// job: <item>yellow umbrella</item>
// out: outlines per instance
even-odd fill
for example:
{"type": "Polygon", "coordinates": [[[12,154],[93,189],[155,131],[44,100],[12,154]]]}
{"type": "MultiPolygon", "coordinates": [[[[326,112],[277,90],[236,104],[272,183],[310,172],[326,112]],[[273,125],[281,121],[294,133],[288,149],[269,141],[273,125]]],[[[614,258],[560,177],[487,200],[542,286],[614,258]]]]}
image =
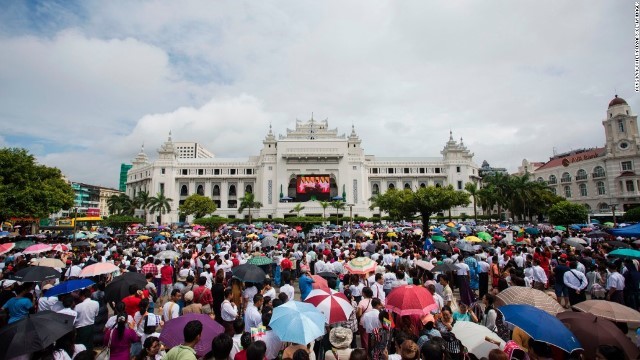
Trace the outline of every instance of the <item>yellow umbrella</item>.
{"type": "Polygon", "coordinates": [[[387,232],[387,237],[397,237],[397,234],[394,232],[389,232],[388,234],[387,232]]]}
{"type": "Polygon", "coordinates": [[[56,268],[65,268],[66,264],[59,259],[53,258],[40,258],[36,263],[37,265],[42,266],[56,268]]]}
{"type": "Polygon", "coordinates": [[[475,236],[468,236],[463,240],[470,242],[482,242],[483,240],[475,236]]]}
{"type": "Polygon", "coordinates": [[[171,234],[168,232],[160,232],[160,235],[167,237],[171,237],[171,234]]]}
{"type": "Polygon", "coordinates": [[[247,238],[254,239],[258,238],[258,235],[257,235],[253,233],[246,235],[247,238]]]}
{"type": "Polygon", "coordinates": [[[450,222],[446,224],[448,227],[455,227],[455,223],[451,222],[450,222]]]}
{"type": "Polygon", "coordinates": [[[151,237],[144,235],[142,235],[138,237],[137,240],[147,240],[151,239],[151,237]]]}

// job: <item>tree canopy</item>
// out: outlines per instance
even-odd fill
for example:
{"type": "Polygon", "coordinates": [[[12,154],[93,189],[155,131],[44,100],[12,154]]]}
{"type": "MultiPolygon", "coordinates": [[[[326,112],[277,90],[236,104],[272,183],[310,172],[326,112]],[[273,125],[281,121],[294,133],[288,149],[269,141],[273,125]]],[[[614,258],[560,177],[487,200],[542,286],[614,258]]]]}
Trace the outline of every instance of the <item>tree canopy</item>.
{"type": "Polygon", "coordinates": [[[623,218],[625,221],[630,222],[636,222],[640,221],[640,207],[636,207],[627,211],[626,212],[623,218]]]}
{"type": "Polygon", "coordinates": [[[197,194],[192,194],[185,199],[183,204],[179,206],[179,211],[184,215],[193,215],[197,218],[202,218],[207,215],[211,214],[217,210],[217,208],[213,200],[205,196],[197,194]]]}
{"type": "Polygon", "coordinates": [[[245,209],[249,209],[248,210],[249,223],[251,223],[251,209],[255,208],[258,209],[262,207],[262,203],[255,200],[255,195],[249,192],[245,194],[246,195],[239,200],[241,200],[240,205],[238,209],[238,213],[242,213],[245,209]]]}
{"type": "Polygon", "coordinates": [[[562,201],[552,206],[549,210],[549,218],[552,224],[571,224],[582,223],[586,222],[588,215],[588,210],[584,205],[572,203],[568,201],[562,201]]]}
{"type": "Polygon", "coordinates": [[[208,217],[197,218],[192,222],[195,224],[199,225],[204,226],[210,230],[210,231],[214,231],[216,229],[220,226],[230,221],[230,219],[222,217],[216,216],[210,216],[208,217]]]}
{"type": "Polygon", "coordinates": [[[63,178],[60,169],[38,164],[33,156],[27,150],[18,148],[1,148],[0,153],[0,204],[0,222],[13,217],[27,217],[44,218],[63,209],[68,209],[74,206],[74,192],[70,185],[63,178]]]}

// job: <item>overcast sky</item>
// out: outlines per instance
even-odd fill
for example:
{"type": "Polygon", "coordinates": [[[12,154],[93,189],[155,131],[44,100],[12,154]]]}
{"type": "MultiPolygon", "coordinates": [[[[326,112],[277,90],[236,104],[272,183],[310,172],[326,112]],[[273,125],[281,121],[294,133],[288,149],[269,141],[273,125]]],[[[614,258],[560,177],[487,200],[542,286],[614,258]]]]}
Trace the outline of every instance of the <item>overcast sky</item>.
{"type": "Polygon", "coordinates": [[[603,121],[607,105],[616,92],[637,111],[640,98],[634,91],[634,3],[630,1],[269,1],[3,1],[0,13],[0,146],[26,147],[44,164],[60,168],[70,180],[117,188],[120,163],[129,163],[143,144],[151,160],[171,129],[175,141],[197,141],[220,157],[257,156],[270,122],[275,133],[283,134],[299,120],[328,118],[330,126],[348,134],[353,123],[367,154],[382,156],[439,156],[451,129],[457,141],[461,136],[479,164],[484,161],[514,171],[523,159],[546,162],[555,149],[559,152],[604,145],[603,121]]]}

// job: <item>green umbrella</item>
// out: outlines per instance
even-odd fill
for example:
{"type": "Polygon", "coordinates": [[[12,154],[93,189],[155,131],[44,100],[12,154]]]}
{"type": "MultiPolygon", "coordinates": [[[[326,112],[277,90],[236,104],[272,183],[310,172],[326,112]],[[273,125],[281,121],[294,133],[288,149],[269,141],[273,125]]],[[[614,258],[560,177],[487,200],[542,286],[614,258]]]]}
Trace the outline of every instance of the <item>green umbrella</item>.
{"type": "Polygon", "coordinates": [[[615,225],[614,223],[610,222],[606,222],[601,225],[603,225],[609,227],[614,227],[615,225]]]}
{"type": "Polygon", "coordinates": [[[248,260],[247,263],[259,266],[264,265],[268,265],[273,263],[272,259],[269,258],[265,256],[255,256],[248,260]]]}
{"type": "Polygon", "coordinates": [[[635,259],[640,259],[640,252],[639,250],[629,249],[617,249],[613,251],[611,251],[608,255],[611,257],[623,257],[635,259]]]}
{"type": "Polygon", "coordinates": [[[554,228],[555,230],[566,231],[566,227],[562,226],[554,226],[554,228]]]}
{"type": "Polygon", "coordinates": [[[526,228],[525,231],[527,234],[536,235],[540,234],[540,230],[536,228],[532,227],[528,228],[526,228]]]}
{"type": "Polygon", "coordinates": [[[437,235],[435,235],[431,237],[432,242],[433,241],[440,242],[446,242],[446,240],[443,236],[437,235]]]}
{"type": "Polygon", "coordinates": [[[15,244],[14,249],[19,250],[23,250],[30,246],[35,244],[35,242],[30,240],[21,240],[23,241],[19,241],[15,242],[15,244]]]}
{"type": "Polygon", "coordinates": [[[485,232],[478,232],[477,235],[477,237],[485,241],[490,241],[492,240],[492,236],[489,233],[485,232]]]}

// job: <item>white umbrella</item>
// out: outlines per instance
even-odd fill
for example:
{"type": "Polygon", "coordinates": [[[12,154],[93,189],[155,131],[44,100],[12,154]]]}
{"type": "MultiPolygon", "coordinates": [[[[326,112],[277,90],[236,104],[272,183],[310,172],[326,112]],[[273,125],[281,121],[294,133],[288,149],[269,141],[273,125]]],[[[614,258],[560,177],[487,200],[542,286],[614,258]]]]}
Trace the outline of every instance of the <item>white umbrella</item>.
{"type": "Polygon", "coordinates": [[[504,341],[495,333],[483,326],[467,321],[457,321],[451,330],[467,349],[471,353],[475,355],[479,358],[484,357],[488,357],[490,351],[494,349],[499,349],[505,345],[504,341]],[[500,347],[494,343],[495,342],[500,342],[500,347]],[[489,339],[494,342],[487,341],[487,337],[489,339]]]}

